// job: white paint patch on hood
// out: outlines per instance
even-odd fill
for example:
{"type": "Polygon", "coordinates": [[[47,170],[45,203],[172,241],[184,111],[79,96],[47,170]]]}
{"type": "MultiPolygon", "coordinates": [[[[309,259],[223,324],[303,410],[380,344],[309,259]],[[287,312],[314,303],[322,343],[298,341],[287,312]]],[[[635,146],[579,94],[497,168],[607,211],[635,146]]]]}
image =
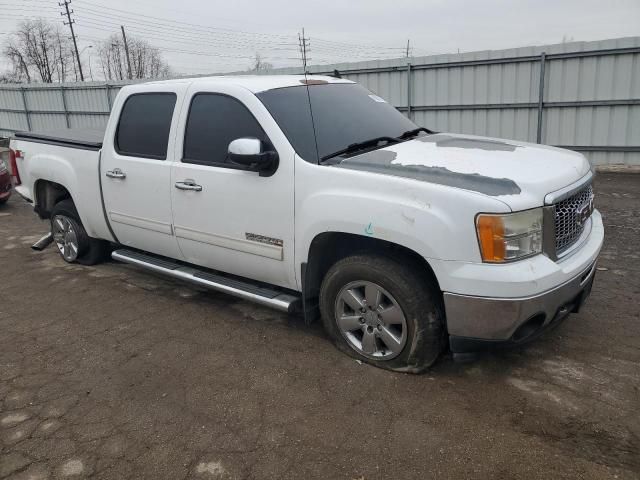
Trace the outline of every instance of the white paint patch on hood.
{"type": "MultiPolygon", "coordinates": [[[[340,165],[347,167],[351,160],[361,166],[366,163],[366,156],[378,152],[392,152],[396,156],[390,161],[388,174],[393,174],[391,170],[404,167],[419,172],[420,168],[445,170],[452,173],[475,176],[475,181],[502,182],[506,185],[509,181],[519,188],[509,190],[505,188],[497,196],[516,210],[542,206],[546,194],[560,189],[580,179],[590,171],[590,164],[583,155],[572,151],[523,142],[476,136],[440,133],[431,135],[425,135],[415,139],[344,160],[340,165]]],[[[421,175],[418,180],[429,181],[421,175]]]]}

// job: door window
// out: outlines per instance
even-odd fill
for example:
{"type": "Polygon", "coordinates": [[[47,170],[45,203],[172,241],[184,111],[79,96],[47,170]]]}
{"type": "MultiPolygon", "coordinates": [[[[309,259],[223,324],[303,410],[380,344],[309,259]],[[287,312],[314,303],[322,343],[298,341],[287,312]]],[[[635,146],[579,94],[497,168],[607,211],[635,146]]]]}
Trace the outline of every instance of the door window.
{"type": "Polygon", "coordinates": [[[169,135],[174,108],[176,101],[176,94],[168,92],[134,94],[127,98],[121,112],[115,140],[116,151],[121,155],[149,158],[162,160],[166,159],[169,135]]]}
{"type": "Polygon", "coordinates": [[[240,101],[227,95],[203,93],[194,95],[192,100],[186,126],[182,162],[221,166],[232,168],[238,167],[228,161],[227,154],[229,144],[236,139],[246,137],[257,138],[268,144],[267,136],[253,115],[240,101]]]}

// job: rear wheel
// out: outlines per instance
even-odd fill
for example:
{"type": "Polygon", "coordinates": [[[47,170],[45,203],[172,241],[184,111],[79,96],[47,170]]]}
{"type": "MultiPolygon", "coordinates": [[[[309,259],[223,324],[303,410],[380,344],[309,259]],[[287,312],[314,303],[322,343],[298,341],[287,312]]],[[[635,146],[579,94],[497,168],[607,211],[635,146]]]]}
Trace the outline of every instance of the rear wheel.
{"type": "Polygon", "coordinates": [[[444,347],[445,326],[440,292],[434,282],[421,272],[401,261],[377,255],[355,255],[342,259],[330,268],[323,281],[320,296],[320,305],[324,326],[338,348],[353,357],[382,368],[398,371],[420,372],[435,362],[444,347]]]}
{"type": "Polygon", "coordinates": [[[58,214],[53,217],[51,222],[54,241],[60,253],[64,260],[70,263],[76,261],[80,253],[79,230],[79,226],[70,218],[62,214],[58,214]]]}
{"type": "Polygon", "coordinates": [[[65,261],[69,263],[80,263],[86,265],[92,265],[100,262],[104,260],[108,252],[108,246],[107,242],[89,237],[84,228],[74,205],[70,199],[66,199],[55,205],[51,213],[51,232],[53,236],[54,242],[60,254],[65,261]]]}

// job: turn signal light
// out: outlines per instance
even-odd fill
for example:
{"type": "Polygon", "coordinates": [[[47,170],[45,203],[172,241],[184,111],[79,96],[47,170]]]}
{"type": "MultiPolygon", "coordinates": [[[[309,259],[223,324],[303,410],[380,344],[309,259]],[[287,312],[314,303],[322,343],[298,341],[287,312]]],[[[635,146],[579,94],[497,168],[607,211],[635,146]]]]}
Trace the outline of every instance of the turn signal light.
{"type": "Polygon", "coordinates": [[[504,226],[504,222],[500,216],[488,215],[480,215],[477,220],[477,229],[483,261],[488,262],[503,262],[505,259],[504,226]]]}
{"type": "Polygon", "coordinates": [[[476,217],[476,229],[483,262],[496,263],[501,263],[518,260],[541,253],[542,249],[542,223],[543,219],[541,207],[528,210],[506,214],[481,214],[476,217]]]}

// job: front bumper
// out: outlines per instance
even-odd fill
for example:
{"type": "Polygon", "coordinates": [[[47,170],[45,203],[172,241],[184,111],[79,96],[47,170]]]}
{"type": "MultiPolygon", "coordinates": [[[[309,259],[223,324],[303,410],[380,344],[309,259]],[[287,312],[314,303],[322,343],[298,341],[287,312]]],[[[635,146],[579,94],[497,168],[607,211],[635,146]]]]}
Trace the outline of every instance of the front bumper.
{"type": "Polygon", "coordinates": [[[571,313],[577,313],[591,292],[596,270],[595,262],[582,273],[562,286],[537,296],[517,299],[475,297],[451,294],[444,294],[445,306],[448,315],[472,319],[475,327],[469,329],[472,336],[450,335],[450,349],[455,353],[475,351],[494,346],[517,345],[529,342],[559,323],[571,313]]]}
{"type": "Polygon", "coordinates": [[[573,312],[577,311],[590,293],[596,269],[596,261],[603,243],[604,233],[601,216],[596,210],[591,218],[590,233],[583,243],[569,257],[554,261],[542,255],[505,265],[477,264],[455,265],[449,267],[449,280],[461,289],[444,288],[444,301],[451,348],[454,353],[472,351],[485,346],[496,344],[519,344],[531,340],[573,312]]]}

